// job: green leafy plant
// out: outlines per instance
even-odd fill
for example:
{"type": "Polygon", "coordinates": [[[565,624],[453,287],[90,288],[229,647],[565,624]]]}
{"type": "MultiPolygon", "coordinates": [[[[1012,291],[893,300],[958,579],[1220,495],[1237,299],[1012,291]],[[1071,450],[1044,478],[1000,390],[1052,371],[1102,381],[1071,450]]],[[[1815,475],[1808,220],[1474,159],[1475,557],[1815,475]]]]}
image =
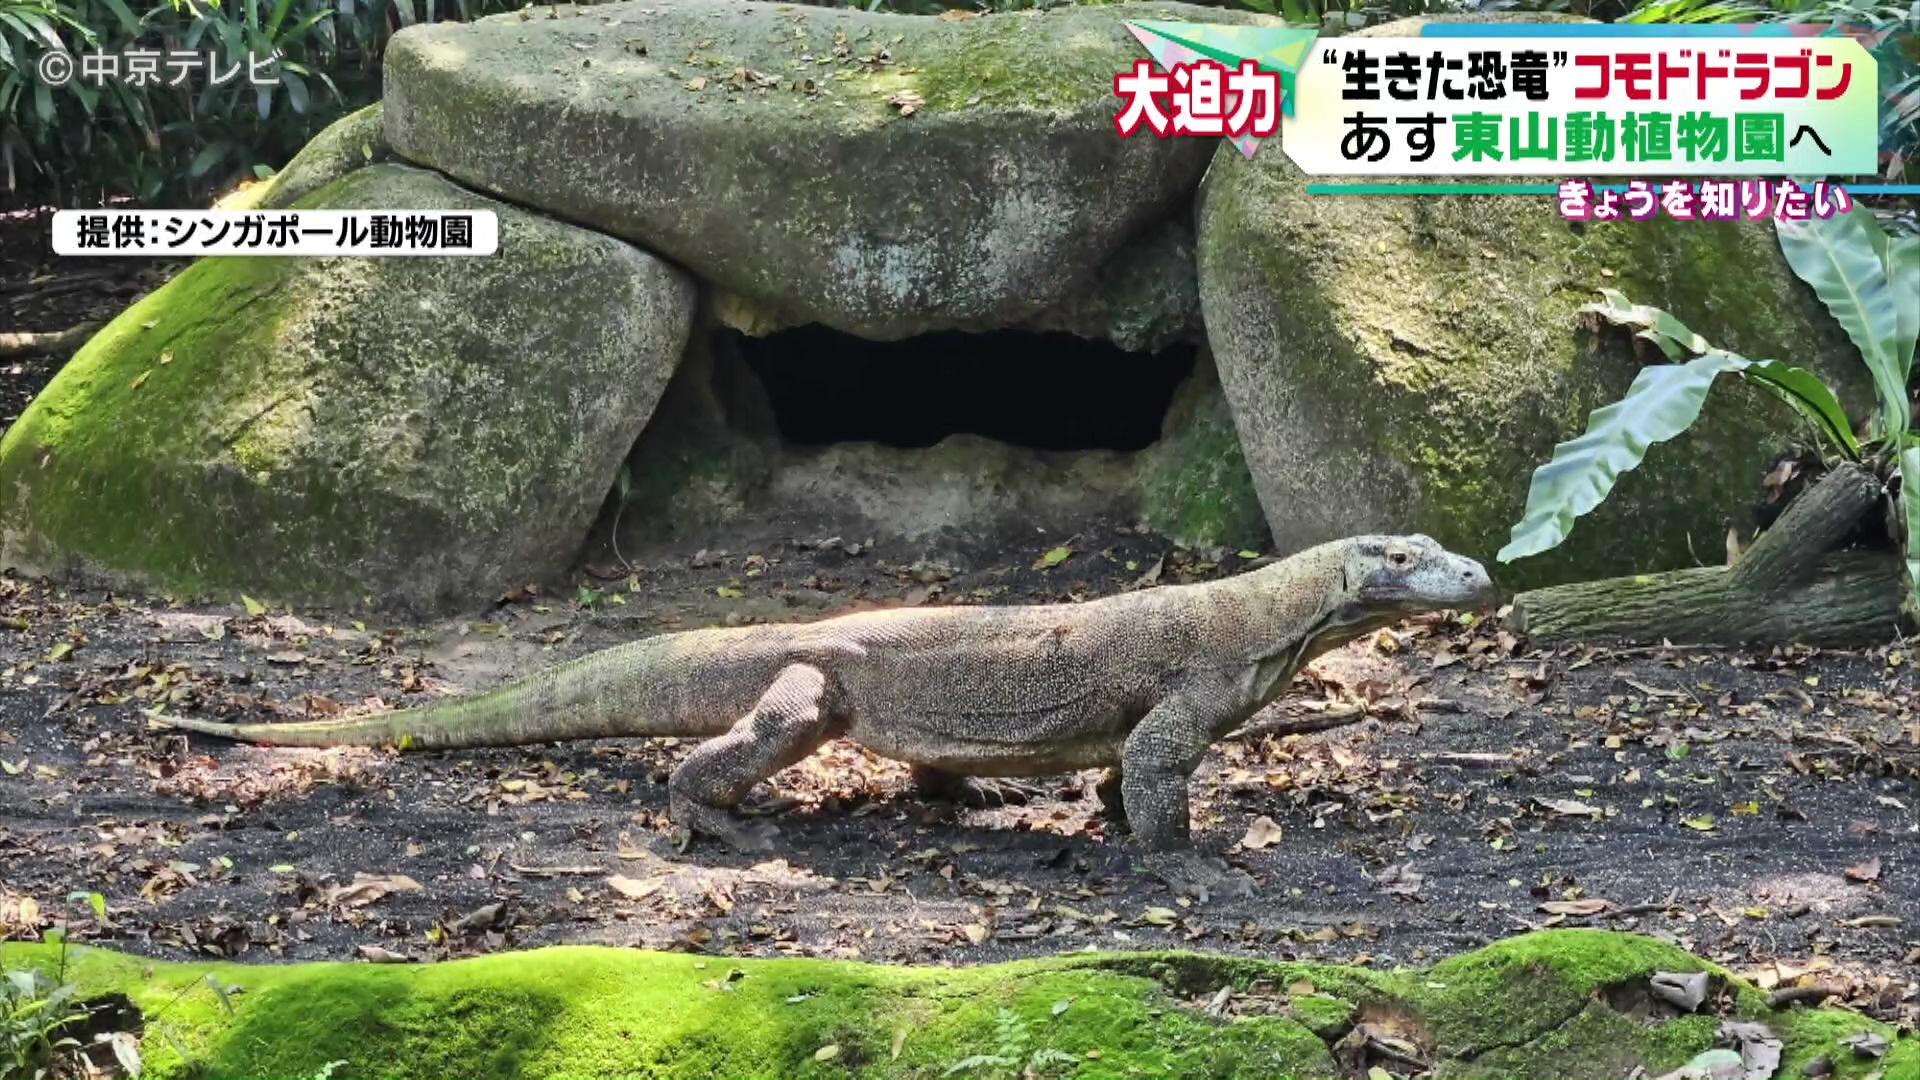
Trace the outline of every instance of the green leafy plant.
{"type": "MultiPolygon", "coordinates": [[[[1071,1053],[1048,1047],[1031,1049],[1033,1038],[1029,1024],[1011,1009],[1003,1007],[998,1012],[996,1027],[996,1047],[994,1053],[969,1056],[953,1064],[946,1072],[947,1077],[989,1069],[993,1075],[1006,1075],[1016,1070],[1020,1076],[1033,1080],[1054,1069],[1076,1072],[1081,1060],[1071,1053]]],[[[1066,1006],[1064,1002],[1055,1006],[1055,1017],[1062,1013],[1066,1006]]]]}
{"type": "MultiPolygon", "coordinates": [[[[1865,207],[1857,207],[1844,215],[1778,223],[1778,242],[1790,266],[1816,293],[1859,351],[1875,387],[1876,407],[1864,434],[1855,432],[1832,389],[1810,372],[1772,360],[1751,360],[1712,346],[1668,311],[1631,303],[1618,292],[1603,290],[1603,300],[1582,310],[1608,322],[1629,327],[1675,362],[1643,368],[1620,400],[1592,412],[1585,434],[1556,446],[1552,458],[1533,473],[1524,516],[1497,557],[1503,563],[1547,551],[1566,540],[1577,519],[1603,503],[1622,474],[1637,467],[1651,447],[1680,435],[1696,421],[1716,380],[1730,373],[1780,398],[1806,422],[1820,446],[1829,456],[1866,463],[1887,479],[1904,478],[1920,489],[1920,439],[1910,432],[1911,409],[1908,394],[1920,324],[1920,235],[1888,234],[1865,207]]],[[[1910,608],[1920,608],[1920,499],[1903,495],[1910,608]]]]}
{"type": "MultiPolygon", "coordinates": [[[[66,978],[67,939],[63,928],[48,932],[48,939],[60,943],[59,962],[51,975],[35,967],[7,967],[0,955],[0,1078],[39,1078],[54,1075],[73,1075],[69,1065],[88,1048],[79,1038],[91,1018],[88,1003],[80,999],[78,986],[66,978]]],[[[137,1040],[123,1032],[111,1031],[94,1034],[95,1044],[109,1046],[125,1075],[136,1078],[142,1074],[137,1040]]],[[[75,892],[68,895],[69,903],[86,902],[103,922],[107,904],[100,893],[75,892]]]]}
{"type": "Polygon", "coordinates": [[[25,1078],[49,1075],[62,1054],[81,1048],[78,1040],[62,1032],[86,1019],[86,1012],[77,999],[78,988],[71,982],[58,982],[35,968],[7,969],[0,977],[0,1076],[25,1078]]]}
{"type": "Polygon", "coordinates": [[[159,0],[150,7],[132,7],[129,0],[0,0],[0,198],[11,192],[13,202],[95,206],[119,196],[149,205],[198,203],[242,180],[258,177],[283,164],[327,123],[380,97],[380,62],[391,34],[414,23],[478,17],[519,7],[526,0],[159,0]],[[216,85],[202,68],[176,87],[171,70],[142,85],[115,78],[98,87],[82,77],[52,89],[35,75],[35,64],[48,52],[120,52],[133,49],[216,52],[223,70],[240,64],[240,75],[216,85]],[[270,84],[256,88],[246,75],[247,58],[272,59],[270,84]]]}

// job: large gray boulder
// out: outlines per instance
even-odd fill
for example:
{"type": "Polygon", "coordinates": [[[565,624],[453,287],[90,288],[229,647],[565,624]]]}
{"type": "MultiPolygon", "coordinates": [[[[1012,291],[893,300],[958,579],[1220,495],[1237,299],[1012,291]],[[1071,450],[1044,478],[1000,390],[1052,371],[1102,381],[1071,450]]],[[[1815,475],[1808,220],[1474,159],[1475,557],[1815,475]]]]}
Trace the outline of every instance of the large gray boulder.
{"type": "Polygon", "coordinates": [[[190,597],[227,597],[424,610],[452,609],[566,569],[672,373],[690,332],[695,288],[683,274],[628,244],[471,194],[431,173],[390,163],[359,170],[295,204],[301,209],[488,209],[500,216],[500,251],[496,257],[312,259],[239,257],[203,259],[118,317],[72,359],[0,442],[0,564],[32,571],[75,570],[190,597]]]}
{"type": "MultiPolygon", "coordinates": [[[[1206,178],[1199,207],[1198,266],[1203,318],[1261,502],[1281,551],[1366,531],[1423,531],[1475,557],[1492,558],[1522,514],[1530,475],[1559,442],[1583,431],[1589,411],[1620,398],[1638,372],[1638,362],[1616,343],[1626,335],[1589,333],[1576,312],[1606,287],[1672,312],[1716,345],[1754,357],[1777,357],[1813,369],[1864,402],[1864,369],[1843,333],[1786,265],[1769,224],[1656,220],[1590,224],[1566,221],[1550,197],[1308,195],[1306,178],[1274,143],[1249,160],[1223,145],[1206,178]]],[[[1508,584],[1534,584],[1719,561],[1730,524],[1746,530],[1767,466],[1801,430],[1786,406],[1731,379],[1715,389],[1699,426],[1678,440],[1654,447],[1645,465],[1621,479],[1610,501],[1582,521],[1561,549],[1495,571],[1508,584]]],[[[1367,32],[1411,37],[1418,24],[1403,20],[1367,32]]]]}
{"type": "Polygon", "coordinates": [[[816,322],[872,339],[891,340],[937,329],[985,329],[1018,324],[1076,295],[1120,247],[1191,195],[1213,150],[1209,140],[1117,136],[1113,78],[1146,54],[1123,24],[1128,18],[1260,23],[1260,16],[1171,3],[1100,5],[952,20],[739,0],[625,0],[590,7],[409,28],[396,35],[385,57],[385,134],[396,153],[478,188],[630,240],[751,304],[768,325],[816,322]]]}

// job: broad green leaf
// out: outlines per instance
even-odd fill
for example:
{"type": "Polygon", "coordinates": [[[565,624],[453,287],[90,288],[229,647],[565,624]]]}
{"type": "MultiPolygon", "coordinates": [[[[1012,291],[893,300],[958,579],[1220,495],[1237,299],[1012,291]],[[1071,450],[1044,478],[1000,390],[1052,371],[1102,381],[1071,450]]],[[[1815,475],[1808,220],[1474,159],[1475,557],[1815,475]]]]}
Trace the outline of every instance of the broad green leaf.
{"type": "Polygon", "coordinates": [[[1897,329],[1894,346],[1896,359],[1900,361],[1903,375],[1911,379],[1917,345],[1920,341],[1920,234],[1902,234],[1889,238],[1883,259],[1896,307],[1897,329]]]}
{"type": "Polygon", "coordinates": [[[308,88],[304,80],[297,73],[282,69],[281,74],[281,81],[287,90],[290,104],[296,113],[305,114],[308,108],[309,96],[308,88]]]}
{"type": "Polygon", "coordinates": [[[1070,546],[1063,545],[1047,550],[1033,565],[1034,570],[1050,569],[1063,563],[1074,553],[1070,546]]]}
{"type": "MultiPolygon", "coordinates": [[[[1843,409],[1831,391],[1815,374],[1772,360],[1755,362],[1750,369],[1744,369],[1748,378],[1786,401],[1821,433],[1853,457],[1858,457],[1858,445],[1843,409]]],[[[1590,305],[1587,309],[1615,322],[1644,327],[1635,335],[1655,343],[1670,359],[1679,360],[1710,350],[1710,345],[1671,314],[1652,306],[1627,304],[1619,294],[1611,292],[1609,305],[1590,305]]]]}
{"type": "Polygon", "coordinates": [[[46,42],[49,48],[58,51],[67,51],[66,47],[45,20],[25,13],[17,13],[10,11],[0,11],[0,21],[15,28],[25,39],[30,41],[37,38],[46,42]]]}
{"type": "Polygon", "coordinates": [[[1592,412],[1586,433],[1556,447],[1551,460],[1533,472],[1524,518],[1513,528],[1510,541],[1496,556],[1502,563],[1547,551],[1565,541],[1577,519],[1597,507],[1611,491],[1620,475],[1639,466],[1650,446],[1676,437],[1697,421],[1714,380],[1723,373],[1749,367],[1749,362],[1734,354],[1715,350],[1682,364],[1654,365],[1642,369],[1622,399],[1592,412]]]}
{"type": "Polygon", "coordinates": [[[197,178],[204,175],[227,156],[232,148],[232,144],[223,140],[209,144],[198,153],[189,165],[189,176],[197,178]]]}
{"type": "Polygon", "coordinates": [[[1599,290],[1604,299],[1600,302],[1587,305],[1581,310],[1596,314],[1616,324],[1639,327],[1641,331],[1636,335],[1654,343],[1672,360],[1678,361],[1707,352],[1711,347],[1705,339],[1693,331],[1674,315],[1659,308],[1633,303],[1618,291],[1604,288],[1599,290]]]}
{"type": "Polygon", "coordinates": [[[1852,459],[1858,460],[1860,449],[1844,410],[1830,388],[1817,375],[1775,360],[1755,361],[1742,370],[1743,377],[1775,394],[1794,408],[1826,438],[1838,446],[1852,459]]]}
{"type": "Polygon", "coordinates": [[[1781,220],[1775,224],[1780,246],[1794,272],[1809,284],[1859,349],[1871,372],[1880,404],[1878,433],[1896,438],[1907,428],[1908,406],[1906,390],[1907,364],[1900,354],[1901,320],[1886,266],[1876,249],[1886,244],[1877,222],[1864,206],[1827,219],[1781,220]]]}
{"type": "Polygon", "coordinates": [[[1902,500],[1906,535],[1905,556],[1907,570],[1908,606],[1915,617],[1920,617],[1920,445],[1911,444],[1902,448],[1900,455],[1900,469],[1902,480],[1902,500]]]}
{"type": "Polygon", "coordinates": [[[137,38],[141,30],[141,22],[133,13],[123,0],[102,0],[114,15],[129,38],[137,38]]]}

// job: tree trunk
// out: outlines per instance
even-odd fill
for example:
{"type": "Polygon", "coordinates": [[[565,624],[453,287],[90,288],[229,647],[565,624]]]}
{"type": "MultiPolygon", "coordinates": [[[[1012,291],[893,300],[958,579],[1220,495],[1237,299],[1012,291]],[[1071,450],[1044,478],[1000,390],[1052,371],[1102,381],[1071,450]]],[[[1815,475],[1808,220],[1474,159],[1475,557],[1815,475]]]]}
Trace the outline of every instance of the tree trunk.
{"type": "Polygon", "coordinates": [[[1558,586],[1521,593],[1513,602],[1511,624],[1535,643],[1548,644],[1578,640],[1642,640],[1694,645],[1744,645],[1809,644],[1844,647],[1886,643],[1902,631],[1903,562],[1894,552],[1832,551],[1882,499],[1885,487],[1866,466],[1847,462],[1797,498],[1776,523],[1730,567],[1693,569],[1558,586]]]}

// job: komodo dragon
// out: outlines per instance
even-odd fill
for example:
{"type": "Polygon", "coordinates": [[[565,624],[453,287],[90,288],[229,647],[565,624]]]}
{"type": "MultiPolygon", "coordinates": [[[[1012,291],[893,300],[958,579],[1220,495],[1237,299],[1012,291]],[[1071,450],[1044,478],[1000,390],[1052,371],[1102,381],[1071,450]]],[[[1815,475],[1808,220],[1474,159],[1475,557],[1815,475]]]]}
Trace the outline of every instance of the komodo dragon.
{"type": "Polygon", "coordinates": [[[669,814],[683,834],[706,833],[739,850],[767,850],[774,829],[749,823],[736,810],[754,786],[843,735],[881,756],[909,763],[920,782],[952,789],[977,777],[1034,777],[1108,766],[1103,802],[1115,791],[1149,869],[1178,892],[1204,899],[1215,891],[1251,894],[1251,878],[1200,856],[1190,841],[1188,780],[1209,747],[1280,695],[1302,664],[1331,648],[1419,611],[1479,607],[1493,590],[1483,566],[1416,536],[1360,536],[1316,546],[1259,569],[1206,583],[1154,587],[1078,604],[926,607],[860,612],[809,623],[699,629],[655,636],[578,658],[484,693],[387,713],[309,722],[228,724],[182,717],[163,717],[163,725],[261,744],[452,749],[622,736],[705,738],[671,775],[669,814]]]}

